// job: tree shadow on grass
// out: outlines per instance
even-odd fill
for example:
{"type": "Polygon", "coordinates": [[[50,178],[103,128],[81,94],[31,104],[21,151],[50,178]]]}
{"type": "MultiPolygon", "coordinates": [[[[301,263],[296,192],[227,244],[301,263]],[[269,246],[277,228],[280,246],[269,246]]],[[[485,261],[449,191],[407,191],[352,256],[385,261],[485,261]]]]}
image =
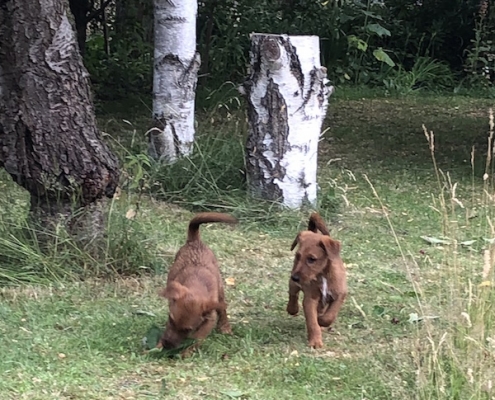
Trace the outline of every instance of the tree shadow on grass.
{"type": "Polygon", "coordinates": [[[487,148],[489,108],[491,104],[486,100],[445,97],[409,97],[397,99],[368,99],[339,101],[331,105],[327,124],[330,128],[321,145],[321,158],[323,163],[333,158],[343,158],[346,167],[355,170],[372,166],[388,168],[409,168],[432,171],[431,154],[423,128],[423,123],[429,133],[433,131],[435,139],[435,154],[440,169],[471,174],[471,150],[475,146],[475,174],[483,171],[487,148]]]}

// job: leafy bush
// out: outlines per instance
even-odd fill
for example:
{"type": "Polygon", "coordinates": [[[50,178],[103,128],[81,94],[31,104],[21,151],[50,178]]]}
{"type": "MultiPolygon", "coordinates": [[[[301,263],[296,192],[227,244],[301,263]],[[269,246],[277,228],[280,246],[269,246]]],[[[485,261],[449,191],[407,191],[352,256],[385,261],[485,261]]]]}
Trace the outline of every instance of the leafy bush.
{"type": "Polygon", "coordinates": [[[88,69],[97,98],[101,100],[109,100],[122,99],[134,94],[151,94],[152,82],[152,59],[153,51],[151,43],[147,43],[139,39],[140,35],[136,35],[136,40],[130,41],[119,40],[113,42],[111,54],[107,55],[104,49],[104,41],[102,35],[92,35],[87,43],[85,56],[84,60],[86,68],[88,69]]]}
{"type": "Polygon", "coordinates": [[[428,57],[418,57],[410,71],[406,71],[404,68],[400,67],[396,70],[392,70],[388,77],[384,79],[384,85],[388,90],[402,94],[408,94],[414,91],[422,89],[436,90],[452,88],[454,83],[454,77],[448,65],[444,62],[437,61],[428,57]]]}

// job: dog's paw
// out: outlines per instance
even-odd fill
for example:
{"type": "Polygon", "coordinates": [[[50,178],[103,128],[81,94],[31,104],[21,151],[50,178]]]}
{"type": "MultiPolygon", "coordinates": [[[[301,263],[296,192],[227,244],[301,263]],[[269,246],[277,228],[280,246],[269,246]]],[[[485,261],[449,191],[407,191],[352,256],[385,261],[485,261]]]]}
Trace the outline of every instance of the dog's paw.
{"type": "Polygon", "coordinates": [[[299,306],[297,303],[295,304],[288,303],[286,310],[290,315],[297,315],[299,311],[299,306]]]}
{"type": "Polygon", "coordinates": [[[321,337],[317,338],[313,338],[309,339],[308,344],[311,348],[322,348],[323,346],[323,342],[321,337]]]}
{"type": "Polygon", "coordinates": [[[326,328],[330,328],[332,323],[334,322],[334,318],[332,318],[318,317],[318,325],[321,327],[326,328]]]}
{"type": "Polygon", "coordinates": [[[228,324],[224,324],[226,325],[221,326],[218,328],[221,334],[227,334],[231,335],[232,334],[232,330],[230,325],[228,324]]]}

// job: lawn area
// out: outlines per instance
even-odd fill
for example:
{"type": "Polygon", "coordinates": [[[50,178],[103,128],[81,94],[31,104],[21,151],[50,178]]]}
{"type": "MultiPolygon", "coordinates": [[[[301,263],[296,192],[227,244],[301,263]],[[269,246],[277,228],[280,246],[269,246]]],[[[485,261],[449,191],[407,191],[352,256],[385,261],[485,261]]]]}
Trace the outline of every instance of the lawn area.
{"type": "MultiPolygon", "coordinates": [[[[194,202],[178,189],[175,196],[152,196],[125,190],[111,205],[110,231],[121,239],[107,245],[122,256],[119,265],[142,267],[143,275],[104,278],[91,277],[91,257],[76,258],[60,253],[41,254],[25,240],[13,246],[12,226],[20,224],[26,208],[26,196],[4,175],[0,178],[0,278],[12,274],[12,259],[1,254],[5,247],[19,252],[19,275],[28,264],[48,273],[53,262],[86,271],[85,279],[56,278],[38,283],[23,282],[0,287],[0,399],[407,399],[495,399],[495,296],[493,291],[495,252],[489,239],[495,238],[493,172],[490,164],[484,180],[491,101],[464,97],[416,96],[402,98],[366,97],[344,91],[331,98],[326,134],[322,137],[319,158],[319,210],[328,223],[332,236],[342,242],[342,255],[348,271],[349,295],[332,332],[325,332],[323,350],[308,349],[303,315],[292,317],[285,312],[289,277],[293,256],[289,248],[297,232],[306,225],[309,212],[289,212],[265,207],[245,198],[241,190],[220,189],[211,193],[207,172],[199,169],[193,179],[184,171],[188,193],[199,193],[194,202]],[[195,210],[210,208],[214,207],[239,216],[240,224],[234,228],[218,225],[202,226],[202,238],[216,253],[225,280],[229,314],[234,334],[226,337],[215,332],[191,358],[157,358],[145,353],[142,340],[151,326],[165,324],[168,304],[156,294],[165,282],[167,268],[185,239],[187,223],[195,210]],[[435,138],[436,170],[422,124],[435,138]],[[129,209],[138,209],[134,219],[125,219],[129,209]]],[[[218,111],[202,118],[197,132],[202,136],[215,131],[241,152],[245,128],[244,117],[218,111]]],[[[140,116],[127,116],[125,124],[118,114],[100,117],[101,128],[128,149],[143,149],[140,116]]],[[[238,160],[225,167],[214,165],[210,171],[235,171],[238,160]]],[[[239,174],[220,182],[226,185],[241,179],[239,174]]],[[[130,172],[136,173],[135,165],[125,162],[130,172]]]]}

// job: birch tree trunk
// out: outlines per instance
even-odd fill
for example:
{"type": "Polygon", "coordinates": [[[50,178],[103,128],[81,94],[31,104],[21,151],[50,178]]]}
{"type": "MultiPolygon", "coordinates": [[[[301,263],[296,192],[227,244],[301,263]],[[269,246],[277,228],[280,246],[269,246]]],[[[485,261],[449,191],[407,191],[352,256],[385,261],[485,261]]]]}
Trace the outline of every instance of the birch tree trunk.
{"type": "Polygon", "coordinates": [[[99,199],[113,196],[118,183],[119,171],[117,159],[101,139],[96,123],[89,85],[89,76],[82,62],[75,35],[67,15],[65,0],[4,0],[0,5],[0,165],[12,176],[13,180],[29,191],[31,199],[31,212],[44,227],[51,222],[58,223],[61,217],[68,217],[69,226],[82,231],[82,225],[89,229],[84,233],[94,237],[102,232],[101,211],[96,205],[99,199]],[[72,218],[76,209],[81,216],[86,214],[88,223],[83,225],[80,219],[72,218]]]}
{"type": "Polygon", "coordinates": [[[248,110],[249,134],[246,147],[246,170],[249,189],[252,195],[266,199],[280,202],[289,208],[298,208],[305,204],[314,205],[317,198],[317,151],[322,124],[326,114],[329,97],[333,91],[333,87],[327,85],[326,68],[320,66],[319,38],[315,36],[299,36],[251,34],[250,74],[241,91],[247,96],[248,110]]]}
{"type": "Polygon", "coordinates": [[[196,50],[196,30],[197,0],[155,0],[154,63],[153,96],[153,112],[154,128],[150,130],[149,141],[149,153],[153,158],[162,160],[171,163],[183,156],[188,155],[192,152],[195,131],[194,126],[194,109],[197,75],[200,65],[200,57],[196,50]]]}

